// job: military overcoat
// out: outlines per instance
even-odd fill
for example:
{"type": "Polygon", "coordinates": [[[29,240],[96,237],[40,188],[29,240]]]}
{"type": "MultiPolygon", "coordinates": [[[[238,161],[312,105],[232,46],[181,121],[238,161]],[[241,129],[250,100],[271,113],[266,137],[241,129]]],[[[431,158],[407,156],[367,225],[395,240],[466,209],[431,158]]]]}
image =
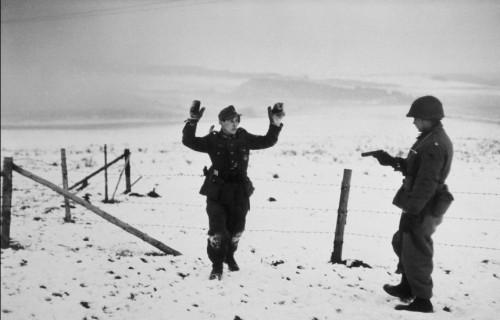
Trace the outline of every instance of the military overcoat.
{"type": "Polygon", "coordinates": [[[401,159],[401,170],[405,176],[403,184],[397,193],[392,203],[407,213],[418,215],[423,212],[429,212],[434,215],[442,215],[447,208],[442,208],[441,201],[451,203],[452,197],[446,188],[445,181],[450,171],[453,155],[453,146],[441,123],[426,132],[423,132],[412,147],[406,159],[401,159]]]}
{"type": "Polygon", "coordinates": [[[248,132],[242,128],[238,128],[237,132],[233,135],[228,135],[222,132],[213,131],[204,137],[195,137],[196,133],[197,123],[193,121],[187,122],[183,130],[183,134],[182,143],[186,146],[195,151],[206,153],[209,155],[212,164],[210,168],[205,171],[206,178],[200,190],[200,194],[204,195],[214,200],[229,203],[246,200],[251,196],[254,190],[253,185],[247,175],[250,154],[250,150],[255,150],[268,148],[276,144],[278,140],[279,134],[283,125],[278,126],[270,124],[266,135],[255,135],[248,132]]]}

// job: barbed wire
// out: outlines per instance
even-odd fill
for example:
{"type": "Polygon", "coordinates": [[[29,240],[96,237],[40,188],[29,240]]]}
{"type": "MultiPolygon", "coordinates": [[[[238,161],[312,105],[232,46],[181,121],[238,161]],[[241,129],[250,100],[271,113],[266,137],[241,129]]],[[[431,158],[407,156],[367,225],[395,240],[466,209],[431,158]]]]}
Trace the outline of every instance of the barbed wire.
{"type": "MultiPolygon", "coordinates": [[[[19,162],[27,162],[38,163],[43,164],[49,167],[53,170],[61,169],[60,168],[60,159],[52,161],[53,162],[48,162],[48,160],[35,159],[31,158],[25,158],[27,157],[23,158],[15,158],[16,163],[19,162]]],[[[80,162],[76,160],[72,160],[74,161],[67,161],[67,164],[80,165],[80,162]]]]}
{"type": "MultiPolygon", "coordinates": [[[[452,247],[464,248],[477,249],[491,250],[500,251],[500,248],[489,247],[481,246],[464,245],[460,244],[452,244],[437,242],[436,245],[452,247]]],[[[364,237],[373,238],[388,240],[393,238],[391,237],[376,235],[370,235],[355,233],[345,233],[345,234],[364,237]]]]}
{"type": "MultiPolygon", "coordinates": [[[[294,230],[272,229],[269,228],[265,229],[245,229],[246,232],[280,233],[285,234],[306,234],[331,235],[335,235],[335,231],[321,230],[294,230]]],[[[140,227],[150,227],[169,228],[193,230],[208,231],[208,227],[177,225],[158,224],[148,223],[140,223],[136,224],[130,223],[135,226],[140,227]]],[[[436,245],[458,248],[477,249],[500,251],[500,248],[482,246],[478,246],[437,242],[436,245]]],[[[361,233],[346,232],[343,234],[347,235],[374,239],[391,240],[392,237],[380,235],[366,234],[361,233]]],[[[61,223],[65,223],[63,217],[50,217],[45,216],[40,219],[44,221],[49,220],[57,221],[61,223]]],[[[96,219],[91,222],[94,223],[107,224],[107,221],[100,219],[96,219]]],[[[81,220],[81,223],[88,224],[88,221],[81,220]]],[[[62,204],[61,206],[60,205],[62,211],[62,204]]]]}
{"type": "MultiPolygon", "coordinates": [[[[282,206],[271,207],[267,206],[251,206],[255,209],[276,210],[299,210],[321,212],[336,212],[336,209],[326,208],[316,208],[306,207],[290,206],[286,207],[282,206]]],[[[204,207],[204,204],[190,204],[174,202],[164,202],[154,203],[143,201],[128,201],[127,199],[126,203],[146,205],[152,204],[163,205],[183,206],[188,207],[204,207]]],[[[354,212],[374,214],[382,214],[397,215],[401,215],[401,212],[380,211],[376,210],[356,209],[348,209],[348,212],[354,212]]],[[[500,219],[490,218],[476,218],[460,217],[446,216],[446,219],[460,220],[469,221],[483,221],[500,222],[500,219]]]]}
{"type": "Polygon", "coordinates": [[[451,193],[458,194],[476,195],[494,196],[500,196],[500,193],[496,193],[480,192],[474,192],[458,191],[454,191],[451,193]]]}
{"type": "Polygon", "coordinates": [[[257,180],[261,181],[274,182],[290,184],[312,185],[319,186],[331,186],[338,187],[342,186],[340,184],[326,183],[322,183],[308,182],[300,181],[285,179],[274,178],[274,179],[263,178],[255,177],[257,178],[252,178],[252,180],[257,180]]]}
{"type": "MultiPolygon", "coordinates": [[[[202,204],[191,204],[175,202],[168,202],[152,203],[137,201],[126,201],[127,204],[135,204],[144,205],[153,204],[165,206],[175,206],[194,207],[203,207],[206,205],[202,204]]],[[[122,202],[120,203],[124,203],[126,202],[122,202]]]]}
{"type": "Polygon", "coordinates": [[[335,234],[335,232],[331,231],[322,231],[302,230],[288,230],[270,229],[249,229],[244,231],[255,232],[271,232],[275,233],[300,234],[335,234]]]}
{"type": "MultiPolygon", "coordinates": [[[[112,205],[128,204],[147,205],[177,206],[184,207],[196,207],[201,208],[205,207],[205,204],[190,204],[179,202],[157,202],[135,201],[130,201],[126,201],[113,203],[112,205]]],[[[251,206],[255,209],[274,210],[286,210],[290,211],[295,210],[311,211],[316,212],[336,212],[336,209],[322,208],[301,207],[295,206],[287,206],[289,207],[281,206],[277,207],[261,206],[251,206]]],[[[352,212],[372,214],[376,214],[401,215],[401,212],[381,211],[377,210],[355,209],[349,209],[348,212],[352,212]]],[[[479,218],[457,217],[447,215],[446,219],[458,220],[467,221],[479,221],[500,222],[500,219],[490,218],[479,218]]],[[[51,199],[63,196],[57,195],[48,198],[51,199]]],[[[42,188],[38,188],[38,190],[43,190],[42,188]]],[[[155,215],[159,212],[154,212],[155,215]]]]}
{"type": "Polygon", "coordinates": [[[500,222],[500,219],[490,218],[470,218],[460,217],[446,216],[446,219],[460,220],[471,221],[485,221],[500,222]]]}
{"type": "Polygon", "coordinates": [[[451,247],[465,248],[474,249],[480,249],[489,250],[500,251],[500,248],[498,248],[479,246],[465,245],[442,243],[438,242],[437,245],[451,247]]]}
{"type": "MultiPolygon", "coordinates": [[[[335,183],[329,183],[307,182],[294,180],[275,178],[272,179],[266,178],[255,177],[251,179],[253,180],[282,183],[290,184],[313,185],[320,186],[341,187],[341,184],[335,183]]],[[[179,173],[175,174],[140,174],[144,177],[195,177],[200,178],[205,177],[201,174],[192,174],[179,173]]],[[[387,191],[396,191],[400,188],[387,188],[368,186],[350,185],[351,188],[366,189],[370,190],[387,191]]],[[[478,195],[495,196],[500,196],[500,193],[482,192],[458,191],[454,191],[451,193],[458,194],[478,195]]]]}
{"type": "MultiPolygon", "coordinates": [[[[293,230],[271,229],[246,229],[245,232],[260,232],[271,233],[294,234],[312,234],[329,235],[333,235],[336,233],[333,231],[303,230],[293,230]]],[[[172,228],[180,229],[197,230],[208,231],[207,227],[190,226],[180,225],[151,224],[139,223],[141,224],[134,224],[135,226],[140,227],[149,227],[172,228]]],[[[477,249],[487,250],[500,251],[500,248],[482,246],[478,246],[458,244],[451,244],[447,243],[437,242],[436,245],[458,248],[477,249]]],[[[346,232],[345,235],[386,240],[390,240],[393,238],[387,236],[377,235],[373,235],[358,233],[346,232]]],[[[49,220],[53,219],[61,222],[64,219],[61,217],[59,218],[45,218],[45,220],[49,220]]],[[[104,224],[108,222],[102,220],[95,220],[94,223],[102,223],[104,224]]]]}
{"type": "MultiPolygon", "coordinates": [[[[496,196],[500,196],[500,193],[480,192],[457,191],[456,191],[452,191],[452,194],[460,194],[479,195],[496,196]]],[[[366,189],[373,190],[392,191],[396,191],[400,189],[396,188],[381,188],[377,187],[363,186],[352,185],[349,187],[353,188],[366,189]]]]}
{"type": "Polygon", "coordinates": [[[378,187],[366,186],[350,185],[351,188],[365,189],[372,190],[390,191],[396,191],[399,189],[397,188],[384,188],[378,187]]]}
{"type": "Polygon", "coordinates": [[[372,214],[384,214],[397,215],[401,215],[401,212],[397,212],[381,211],[375,210],[357,209],[348,209],[349,212],[369,213],[372,214]]]}
{"type": "MultiPolygon", "coordinates": [[[[485,221],[500,222],[500,219],[490,218],[475,218],[459,217],[455,217],[447,215],[444,217],[447,219],[459,220],[474,221],[485,221]]],[[[350,209],[347,211],[352,212],[368,213],[373,214],[384,214],[397,215],[401,215],[401,212],[396,212],[382,211],[372,210],[354,209],[350,209]]]]}
{"type": "MultiPolygon", "coordinates": [[[[324,212],[329,211],[333,211],[333,209],[323,208],[300,207],[296,206],[287,206],[289,207],[283,206],[278,207],[258,206],[252,206],[252,208],[257,209],[280,210],[293,210],[316,211],[322,211],[324,212]]],[[[205,207],[205,204],[190,204],[175,202],[165,202],[161,201],[155,203],[143,201],[128,201],[127,199],[126,203],[145,205],[154,204],[161,205],[174,206],[197,207],[205,207]]],[[[121,202],[124,203],[126,202],[121,202]]]]}

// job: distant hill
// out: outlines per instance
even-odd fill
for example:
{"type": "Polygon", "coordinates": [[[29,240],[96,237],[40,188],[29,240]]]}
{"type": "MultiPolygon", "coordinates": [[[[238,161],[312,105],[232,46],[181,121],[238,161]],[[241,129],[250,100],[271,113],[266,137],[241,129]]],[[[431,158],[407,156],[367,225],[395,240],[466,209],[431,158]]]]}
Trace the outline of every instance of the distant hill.
{"type": "Polygon", "coordinates": [[[412,99],[410,96],[397,91],[389,92],[385,90],[371,87],[357,86],[351,86],[349,82],[332,85],[325,81],[315,81],[306,79],[269,77],[264,77],[260,78],[252,78],[234,90],[230,95],[236,99],[239,98],[264,97],[272,99],[279,97],[286,100],[306,100],[321,101],[327,103],[356,102],[363,103],[374,103],[395,104],[406,103],[412,99]]]}
{"type": "Polygon", "coordinates": [[[248,117],[262,117],[267,106],[279,101],[285,103],[286,109],[296,113],[307,113],[322,107],[332,108],[341,105],[398,105],[407,106],[418,96],[425,94],[435,94],[462,114],[478,116],[479,112],[487,117],[498,113],[499,99],[496,78],[483,78],[476,76],[459,75],[414,77],[409,80],[403,77],[375,77],[336,79],[313,79],[272,74],[246,73],[215,70],[192,66],[115,65],[81,62],[71,69],[62,66],[48,77],[32,77],[28,75],[5,76],[2,82],[1,121],[2,127],[24,125],[78,123],[98,123],[181,122],[187,115],[191,100],[201,100],[203,105],[207,107],[207,117],[215,117],[219,110],[231,104],[248,117]],[[476,81],[470,84],[464,84],[460,81],[476,81]],[[488,108],[483,111],[477,112],[481,108],[488,108]]]}

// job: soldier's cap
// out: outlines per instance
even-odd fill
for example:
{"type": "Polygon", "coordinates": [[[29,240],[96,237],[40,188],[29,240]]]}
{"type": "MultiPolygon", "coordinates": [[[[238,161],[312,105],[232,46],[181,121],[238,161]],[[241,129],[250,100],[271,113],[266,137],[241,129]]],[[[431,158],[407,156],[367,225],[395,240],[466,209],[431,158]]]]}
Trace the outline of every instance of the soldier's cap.
{"type": "Polygon", "coordinates": [[[232,119],[236,117],[240,117],[242,115],[238,113],[237,113],[234,106],[233,105],[229,105],[229,106],[221,110],[218,116],[218,117],[220,121],[224,121],[232,119]]]}

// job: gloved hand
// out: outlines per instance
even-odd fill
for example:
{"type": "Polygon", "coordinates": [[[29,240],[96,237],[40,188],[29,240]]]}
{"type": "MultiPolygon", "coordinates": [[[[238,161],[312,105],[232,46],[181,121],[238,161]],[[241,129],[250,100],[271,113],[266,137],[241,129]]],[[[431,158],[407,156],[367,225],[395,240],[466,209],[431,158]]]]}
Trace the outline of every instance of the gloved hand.
{"type": "Polygon", "coordinates": [[[194,100],[190,108],[190,118],[191,120],[195,120],[197,121],[202,117],[205,110],[205,107],[204,107],[200,109],[200,101],[196,100],[194,100]]]}
{"type": "Polygon", "coordinates": [[[283,118],[285,116],[284,107],[283,103],[279,102],[275,103],[272,109],[269,105],[268,110],[268,116],[270,120],[271,123],[277,126],[280,126],[283,118]]]}
{"type": "Polygon", "coordinates": [[[399,229],[402,232],[409,232],[419,224],[421,219],[419,215],[403,212],[400,220],[399,229]]]}
{"type": "Polygon", "coordinates": [[[375,157],[381,165],[385,166],[389,166],[396,167],[398,163],[397,159],[388,154],[386,151],[382,151],[373,155],[373,157],[375,157]]]}

